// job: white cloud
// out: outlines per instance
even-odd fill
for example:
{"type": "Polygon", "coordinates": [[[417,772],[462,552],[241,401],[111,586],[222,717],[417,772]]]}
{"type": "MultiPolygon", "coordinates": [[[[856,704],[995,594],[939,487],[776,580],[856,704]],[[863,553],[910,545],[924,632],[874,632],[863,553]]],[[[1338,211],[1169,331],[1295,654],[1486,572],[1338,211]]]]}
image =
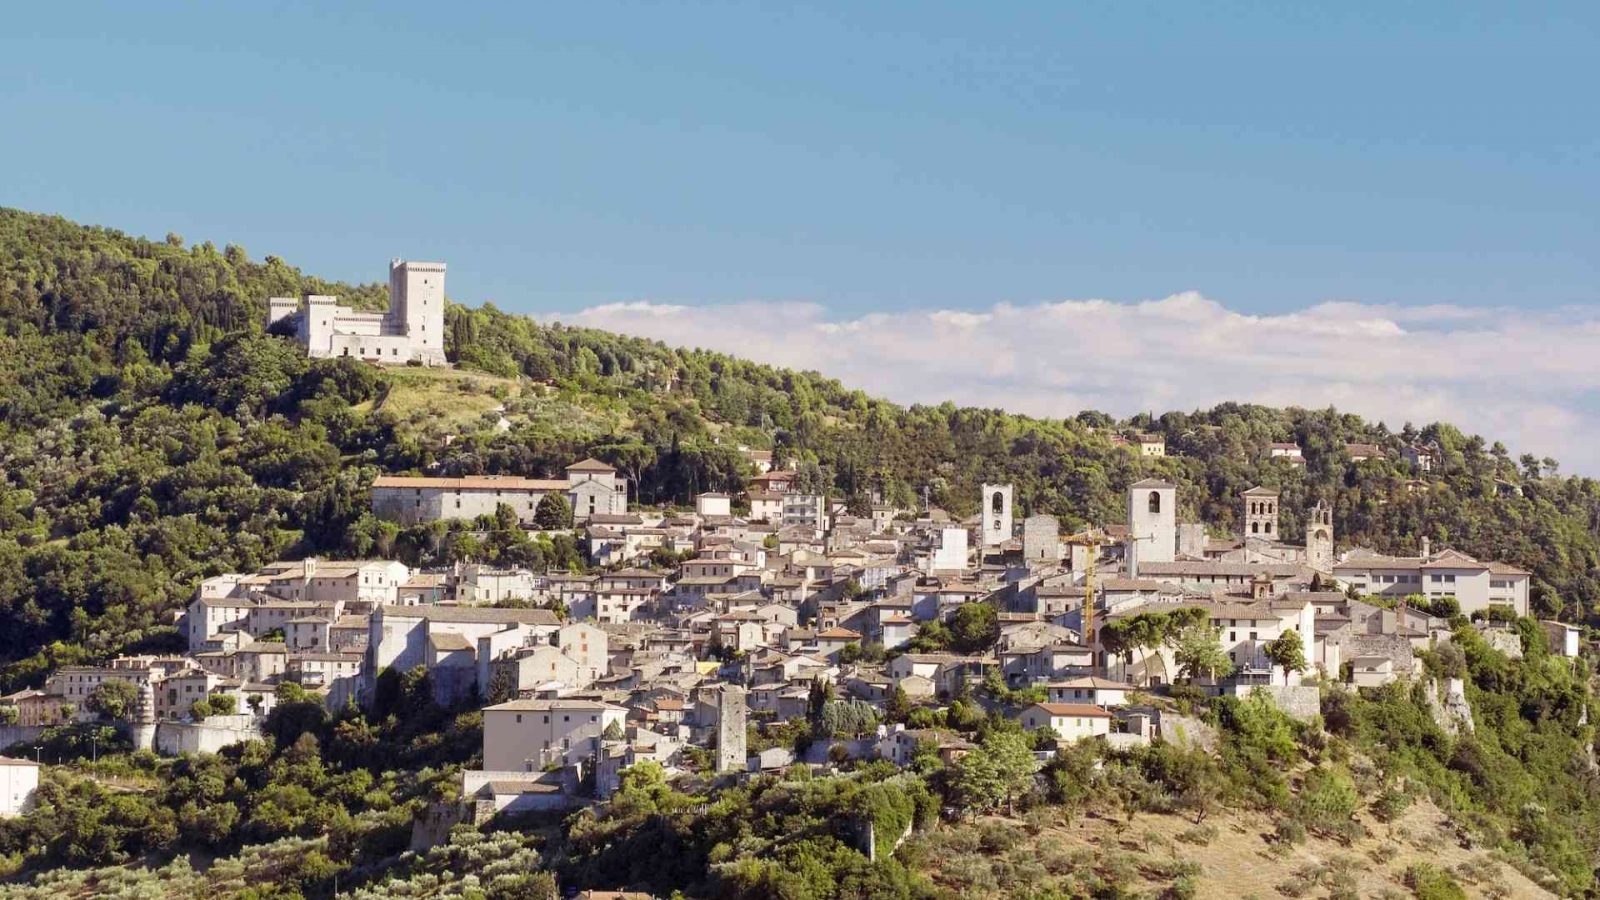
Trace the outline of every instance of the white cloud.
{"type": "Polygon", "coordinates": [[[782,366],[815,370],[890,400],[999,407],[1040,416],[1069,416],[1087,407],[1116,414],[1201,408],[1225,401],[1338,408],[1390,423],[1448,421],[1521,452],[1558,456],[1571,472],[1600,473],[1600,308],[1578,308],[1539,313],[1448,306],[1398,307],[1336,302],[1276,315],[1245,315],[1192,291],[1138,304],[1078,299],[1024,306],[1001,304],[984,311],[906,311],[834,319],[820,304],[759,301],[715,306],[666,305],[645,301],[606,304],[551,318],[687,346],[707,348],[782,366]]]}

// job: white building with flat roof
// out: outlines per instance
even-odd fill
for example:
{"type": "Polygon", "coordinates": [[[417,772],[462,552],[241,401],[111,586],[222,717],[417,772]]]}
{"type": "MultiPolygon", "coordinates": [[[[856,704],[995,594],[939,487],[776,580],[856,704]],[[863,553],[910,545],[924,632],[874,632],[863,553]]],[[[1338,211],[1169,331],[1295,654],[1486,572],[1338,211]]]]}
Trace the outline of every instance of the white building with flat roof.
{"type": "Polygon", "coordinates": [[[268,300],[267,327],[282,322],[292,325],[294,336],[311,358],[349,357],[388,364],[404,364],[415,361],[428,365],[446,365],[443,345],[446,265],[442,263],[407,261],[396,258],[390,263],[388,312],[358,310],[339,304],[336,296],[308,295],[302,300],[277,296],[268,300]]]}
{"type": "Polygon", "coordinates": [[[1425,546],[1422,556],[1391,556],[1364,551],[1353,552],[1333,565],[1333,576],[1340,589],[1354,588],[1360,594],[1397,599],[1418,594],[1431,601],[1451,596],[1456,600],[1462,614],[1468,615],[1494,607],[1512,610],[1519,616],[1527,616],[1530,573],[1517,567],[1497,562],[1483,563],[1458,551],[1446,549],[1435,553],[1425,546]]]}
{"type": "Polygon", "coordinates": [[[606,728],[614,723],[620,728],[625,725],[627,709],[597,701],[558,699],[554,700],[520,699],[483,708],[483,767],[487,770],[522,772],[539,771],[549,764],[564,764],[588,760],[595,755],[606,728]]]}
{"type": "Polygon", "coordinates": [[[30,806],[39,782],[39,767],[34,761],[0,757],[0,818],[19,816],[30,806]]]}

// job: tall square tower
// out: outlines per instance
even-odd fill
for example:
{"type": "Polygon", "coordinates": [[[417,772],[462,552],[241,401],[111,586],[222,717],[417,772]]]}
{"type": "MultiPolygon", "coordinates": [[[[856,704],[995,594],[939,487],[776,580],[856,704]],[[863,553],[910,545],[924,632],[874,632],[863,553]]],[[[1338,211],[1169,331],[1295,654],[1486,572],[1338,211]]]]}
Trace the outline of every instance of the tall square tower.
{"type": "Polygon", "coordinates": [[[444,263],[409,261],[396,258],[390,262],[390,327],[395,333],[407,335],[413,356],[430,365],[441,365],[446,362],[443,348],[444,326],[444,286],[446,267],[444,263]]]}

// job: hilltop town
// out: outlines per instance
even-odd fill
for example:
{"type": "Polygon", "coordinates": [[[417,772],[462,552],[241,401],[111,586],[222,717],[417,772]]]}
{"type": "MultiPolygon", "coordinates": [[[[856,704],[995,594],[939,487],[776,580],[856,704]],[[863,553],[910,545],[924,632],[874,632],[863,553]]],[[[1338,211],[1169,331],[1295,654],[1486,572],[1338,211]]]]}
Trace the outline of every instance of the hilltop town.
{"type": "MultiPolygon", "coordinates": [[[[1316,715],[1321,683],[1373,688],[1423,673],[1418,653],[1452,637],[1451,619],[1464,616],[1497,645],[1517,646],[1507,623],[1529,614],[1529,571],[1422,541],[1413,554],[1396,556],[1340,545],[1326,501],[1307,509],[1302,539],[1285,541],[1277,491],[1256,485],[1237,496],[1239,531],[1178,519],[1177,485],[1150,477],[1126,488],[1126,517],[1067,535],[1056,517],[1017,509],[1012,484],[981,484],[977,515],[956,519],[935,506],[904,508],[875,499],[866,510],[809,489],[770,452],[740,448],[749,476],[741,493],[700,492],[689,509],[632,504],[628,479],[601,459],[575,460],[560,473],[447,477],[423,474],[380,474],[367,486],[372,514],[407,527],[460,519],[472,528],[574,535],[583,559],[576,571],[535,570],[462,561],[443,569],[413,568],[393,559],[295,559],[203,579],[176,622],[186,653],[125,656],[55,669],[40,686],[0,697],[17,741],[64,723],[109,719],[129,727],[134,747],[168,753],[211,751],[259,736],[285,684],[320,699],[331,712],[371,703],[384,675],[422,676],[438,705],[482,707],[482,768],[461,771],[459,818],[570,807],[611,795],[629,767],[648,759],[670,772],[705,770],[742,775],[865,759],[909,765],[922,742],[952,761],[973,745],[960,729],[918,726],[957,699],[981,695],[986,708],[1017,720],[1042,758],[1089,737],[1125,747],[1171,737],[1172,708],[1155,701],[1172,684],[1224,697],[1262,691],[1293,717],[1316,715]],[[824,714],[827,704],[846,704],[860,726],[807,745],[754,750],[747,739],[824,714]]],[[[442,364],[444,265],[393,261],[389,313],[356,313],[325,296],[269,301],[267,327],[281,326],[309,356],[395,364],[442,364]]],[[[1115,434],[1112,443],[1141,458],[1167,456],[1159,435],[1115,434]]],[[[1407,445],[1402,462],[1420,476],[1431,470],[1432,450],[1407,445]]],[[[1557,648],[1576,656],[1578,629],[1546,622],[1557,648]]],[[[1274,441],[1264,452],[1289,467],[1304,461],[1298,445],[1274,441]]],[[[1386,452],[1375,445],[1351,445],[1355,463],[1386,452]]],[[[27,802],[25,789],[11,799],[13,814],[27,802]]]]}
{"type": "MultiPolygon", "coordinates": [[[[1236,407],[1119,421],[1098,412],[1051,423],[993,411],[894,407],[818,377],[447,304],[444,264],[393,260],[387,286],[333,286],[228,249],[153,244],[23,215],[32,247],[91,240],[186,274],[172,285],[205,284],[197,271],[225,271],[254,291],[249,309],[189,295],[150,322],[135,303],[65,304],[6,339],[35,389],[0,383],[8,440],[0,519],[0,620],[14,640],[0,652],[0,874],[34,891],[94,895],[138,860],[169,894],[239,895],[260,875],[315,897],[355,890],[422,896],[552,896],[557,887],[731,896],[947,896],[1001,892],[995,879],[1085,895],[1138,889],[1173,896],[1206,895],[1253,853],[1349,890],[1463,882],[1479,893],[1586,890],[1593,878],[1581,825],[1600,816],[1588,716],[1593,483],[1440,425],[1393,431],[1333,412],[1236,407]],[[1014,854],[1016,829],[1066,846],[1040,873],[1014,854]],[[141,340],[75,356],[76,340],[115,320],[141,340]],[[1464,834],[1451,868],[1405,821],[1464,834]],[[1335,845],[1390,859],[1365,876],[1321,853],[1335,845]],[[1135,818],[1151,823],[1136,865],[1118,847],[1135,818]],[[228,861],[185,869],[190,853],[228,861]]],[[[45,298],[102,296],[64,268],[45,298]]]]}

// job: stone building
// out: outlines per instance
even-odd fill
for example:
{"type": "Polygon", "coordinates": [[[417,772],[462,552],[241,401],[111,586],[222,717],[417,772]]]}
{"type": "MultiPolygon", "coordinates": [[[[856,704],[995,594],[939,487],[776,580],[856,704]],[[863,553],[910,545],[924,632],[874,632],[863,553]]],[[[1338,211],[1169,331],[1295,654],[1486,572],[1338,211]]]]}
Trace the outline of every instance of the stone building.
{"type": "Polygon", "coordinates": [[[445,264],[393,259],[390,266],[389,307],[387,312],[361,311],[339,304],[337,296],[307,295],[303,300],[281,297],[269,298],[266,326],[282,323],[291,329],[296,340],[312,358],[349,357],[388,364],[406,364],[414,361],[427,365],[446,365],[443,347],[445,264]]]}
{"type": "Polygon", "coordinates": [[[717,750],[717,764],[716,769],[719,773],[745,771],[747,764],[746,734],[747,710],[745,691],[741,688],[730,685],[722,688],[718,695],[717,750]]]}
{"type": "Polygon", "coordinates": [[[495,513],[499,505],[509,505],[523,524],[532,524],[540,502],[547,494],[560,493],[566,496],[575,522],[581,524],[596,516],[622,515],[627,512],[627,482],[613,467],[590,458],[567,467],[565,479],[538,479],[513,476],[465,476],[460,478],[386,475],[375,478],[371,489],[371,508],[376,517],[409,525],[444,519],[470,519],[495,513]]]}
{"type": "Polygon", "coordinates": [[[1025,519],[1023,525],[1023,544],[1024,558],[1030,562],[1060,562],[1061,552],[1059,521],[1054,516],[1039,514],[1025,519]]]}
{"type": "Polygon", "coordinates": [[[1177,540],[1176,509],[1176,485],[1155,479],[1144,479],[1130,486],[1128,496],[1128,539],[1137,562],[1170,562],[1174,560],[1177,540]]]}
{"type": "Polygon", "coordinates": [[[1013,507],[1014,491],[1012,485],[986,484],[981,487],[981,507],[980,511],[982,548],[996,547],[1013,536],[1013,507]]]}

